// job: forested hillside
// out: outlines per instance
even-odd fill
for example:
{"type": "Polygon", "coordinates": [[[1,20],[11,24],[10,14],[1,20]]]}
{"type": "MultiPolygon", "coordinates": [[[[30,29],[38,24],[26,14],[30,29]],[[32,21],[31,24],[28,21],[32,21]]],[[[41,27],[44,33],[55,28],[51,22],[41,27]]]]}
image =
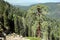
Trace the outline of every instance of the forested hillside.
{"type": "MultiPolygon", "coordinates": [[[[50,8],[49,8],[50,6],[49,7],[43,4],[36,4],[36,5],[34,5],[28,8],[27,10],[24,10],[18,7],[14,6],[8,3],[8,2],[5,2],[6,1],[0,0],[0,32],[3,32],[6,33],[8,35],[9,34],[15,33],[19,35],[22,35],[23,37],[40,37],[41,38],[41,40],[43,39],[43,40],[60,40],[60,21],[57,21],[56,19],[50,18],[51,15],[54,14],[53,12],[55,12],[56,15],[56,12],[58,12],[60,10],[59,8],[55,8],[53,7],[54,9],[51,9],[51,11],[50,11],[50,8]],[[58,11],[53,11],[53,10],[57,9],[58,11]],[[49,14],[50,16],[47,15],[49,14]],[[50,13],[52,13],[50,14],[50,13]]],[[[59,15],[59,13],[57,15],[59,15]]],[[[56,7],[56,6],[55,7],[56,7]]],[[[59,7],[59,6],[58,6],[59,7]]],[[[52,8],[52,7],[51,8],[52,8]]],[[[53,16],[52,16],[53,17],[53,16]]]]}
{"type": "MultiPolygon", "coordinates": [[[[57,19],[59,22],[60,18],[59,15],[60,17],[60,2],[56,3],[58,2],[55,3],[51,2],[49,3],[37,3],[40,4],[50,7],[49,8],[49,15],[48,16],[52,18],[57,19]]],[[[16,5],[16,6],[25,10],[29,9],[31,6],[38,5],[36,4],[34,4],[30,6],[20,6],[16,5]]]]}

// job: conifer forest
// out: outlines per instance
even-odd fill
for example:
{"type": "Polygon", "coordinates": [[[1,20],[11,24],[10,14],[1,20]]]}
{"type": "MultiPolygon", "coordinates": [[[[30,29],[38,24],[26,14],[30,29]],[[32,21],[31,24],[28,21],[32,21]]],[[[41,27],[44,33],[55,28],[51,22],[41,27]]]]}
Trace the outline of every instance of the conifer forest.
{"type": "Polygon", "coordinates": [[[0,0],[0,37],[2,33],[5,33],[6,34],[6,36],[10,34],[13,34],[14,33],[18,35],[22,35],[24,38],[27,37],[27,38],[30,38],[31,40],[34,40],[33,38],[35,37],[35,40],[60,40],[60,6],[58,4],[60,4],[60,3],[51,3],[51,4],[45,3],[45,4],[42,3],[42,4],[35,4],[28,7],[21,7],[16,5],[13,5],[3,0],[0,0]],[[58,6],[57,6],[58,5],[58,6]],[[54,7],[55,7],[55,8],[54,7]],[[54,11],[55,10],[55,11],[54,11]],[[31,38],[32,38],[32,39],[31,38]]]}

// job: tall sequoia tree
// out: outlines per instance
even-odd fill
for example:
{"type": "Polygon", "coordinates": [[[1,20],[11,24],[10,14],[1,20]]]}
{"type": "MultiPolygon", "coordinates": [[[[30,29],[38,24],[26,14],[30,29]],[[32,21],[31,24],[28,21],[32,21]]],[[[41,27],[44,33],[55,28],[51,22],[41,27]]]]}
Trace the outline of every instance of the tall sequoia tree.
{"type": "Polygon", "coordinates": [[[40,25],[43,20],[43,18],[42,18],[47,12],[47,7],[43,5],[36,5],[34,6],[33,6],[29,9],[26,17],[28,29],[28,35],[30,36],[35,36],[36,34],[36,30],[38,30],[39,31],[37,37],[38,35],[40,37],[41,36],[41,32],[39,32],[41,31],[40,27],[42,26],[40,25]],[[39,26],[38,27],[38,25],[39,25],[39,26]],[[33,35],[31,35],[31,34],[32,34],[33,35]]]}

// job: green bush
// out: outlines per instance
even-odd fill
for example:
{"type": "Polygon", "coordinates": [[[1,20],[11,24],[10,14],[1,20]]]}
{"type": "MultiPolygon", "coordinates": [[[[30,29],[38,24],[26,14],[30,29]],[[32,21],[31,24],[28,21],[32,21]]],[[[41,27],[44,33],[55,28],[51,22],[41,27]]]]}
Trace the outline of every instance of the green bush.
{"type": "Polygon", "coordinates": [[[41,38],[35,37],[27,37],[28,39],[33,40],[41,40],[41,38]]]}

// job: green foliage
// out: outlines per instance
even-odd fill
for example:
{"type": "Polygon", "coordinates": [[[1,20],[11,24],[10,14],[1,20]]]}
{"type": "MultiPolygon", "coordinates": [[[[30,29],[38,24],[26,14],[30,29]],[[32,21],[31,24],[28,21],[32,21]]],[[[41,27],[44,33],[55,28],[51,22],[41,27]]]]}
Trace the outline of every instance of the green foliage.
{"type": "Polygon", "coordinates": [[[42,40],[40,38],[36,37],[27,37],[28,39],[33,40],[42,40]]]}
{"type": "Polygon", "coordinates": [[[49,39],[49,40],[54,40],[52,38],[54,36],[54,38],[55,40],[60,39],[59,37],[60,37],[60,29],[59,28],[60,28],[60,22],[47,16],[47,13],[50,13],[48,11],[49,8],[47,6],[41,5],[40,4],[31,7],[31,8],[29,8],[29,10],[26,11],[21,9],[14,6],[13,6],[6,2],[2,1],[2,0],[0,0],[0,3],[1,5],[0,5],[0,19],[1,19],[0,24],[1,26],[0,26],[0,29],[3,29],[4,30],[3,27],[6,28],[7,30],[10,30],[11,33],[12,29],[14,29],[13,33],[14,32],[20,35],[27,36],[28,35],[31,40],[41,40],[39,38],[31,38],[31,37],[36,37],[36,30],[37,30],[38,24],[40,22],[41,25],[40,26],[41,27],[41,35],[42,35],[42,39],[45,39],[45,40],[49,39]],[[38,12],[37,8],[41,9],[39,11],[42,11],[40,13],[38,12]],[[52,36],[52,35],[54,35],[52,36]]]}

